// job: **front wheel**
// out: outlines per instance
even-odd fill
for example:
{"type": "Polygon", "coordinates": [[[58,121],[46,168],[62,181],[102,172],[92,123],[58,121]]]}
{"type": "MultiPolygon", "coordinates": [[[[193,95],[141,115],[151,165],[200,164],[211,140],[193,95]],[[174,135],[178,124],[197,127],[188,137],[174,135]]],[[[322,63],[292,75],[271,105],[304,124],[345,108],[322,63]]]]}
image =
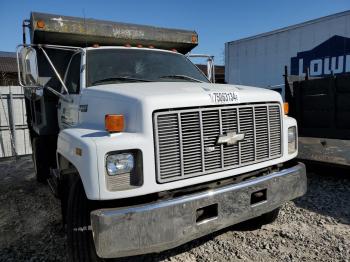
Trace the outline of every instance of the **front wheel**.
{"type": "Polygon", "coordinates": [[[76,178],[71,186],[69,194],[67,212],[67,237],[68,255],[69,261],[102,261],[97,255],[95,249],[91,228],[91,222],[90,217],[91,205],[90,201],[86,197],[82,183],[80,179],[76,178]]]}

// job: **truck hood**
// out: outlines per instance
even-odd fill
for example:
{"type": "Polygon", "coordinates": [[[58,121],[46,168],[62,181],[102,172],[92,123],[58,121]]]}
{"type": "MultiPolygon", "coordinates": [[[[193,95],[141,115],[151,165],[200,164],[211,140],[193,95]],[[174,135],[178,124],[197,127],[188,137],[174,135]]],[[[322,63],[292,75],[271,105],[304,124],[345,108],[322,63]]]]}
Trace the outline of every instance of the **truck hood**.
{"type": "Polygon", "coordinates": [[[140,132],[141,125],[140,124],[150,117],[155,110],[166,109],[216,105],[231,104],[257,103],[262,102],[282,102],[280,94],[271,90],[246,86],[221,84],[182,82],[157,82],[141,83],[136,83],[114,84],[102,85],[85,88],[82,93],[81,105],[88,104],[89,109],[87,114],[83,114],[80,118],[80,122],[95,124],[104,126],[103,121],[94,122],[93,119],[104,119],[104,114],[124,114],[128,131],[135,132],[140,132]]]}
{"type": "Polygon", "coordinates": [[[161,109],[163,105],[167,108],[200,105],[222,104],[226,103],[230,104],[235,103],[261,102],[274,101],[280,101],[281,97],[280,94],[274,91],[266,89],[254,87],[238,85],[217,84],[203,83],[181,82],[152,82],[148,83],[139,83],[117,84],[101,85],[87,88],[83,91],[95,96],[113,96],[118,95],[120,99],[134,99],[154,104],[158,104],[161,109]],[[213,100],[212,95],[219,94],[231,93],[232,91],[238,98],[234,101],[230,101],[213,100]]]}

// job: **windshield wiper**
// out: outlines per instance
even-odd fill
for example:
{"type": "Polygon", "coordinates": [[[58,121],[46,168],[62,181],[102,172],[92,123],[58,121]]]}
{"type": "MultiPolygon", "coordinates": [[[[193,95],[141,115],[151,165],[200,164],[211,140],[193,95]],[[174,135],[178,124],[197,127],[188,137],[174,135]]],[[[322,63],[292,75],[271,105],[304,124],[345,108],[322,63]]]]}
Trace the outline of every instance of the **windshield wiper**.
{"type": "Polygon", "coordinates": [[[195,78],[185,75],[164,75],[166,76],[162,76],[158,78],[166,78],[181,79],[190,80],[192,81],[204,83],[204,81],[199,80],[195,78]]]}
{"type": "Polygon", "coordinates": [[[121,77],[113,77],[97,80],[92,83],[92,85],[93,85],[105,82],[116,81],[132,81],[139,82],[137,81],[142,82],[152,82],[152,80],[144,79],[135,78],[129,77],[125,77],[119,76],[121,77]]]}

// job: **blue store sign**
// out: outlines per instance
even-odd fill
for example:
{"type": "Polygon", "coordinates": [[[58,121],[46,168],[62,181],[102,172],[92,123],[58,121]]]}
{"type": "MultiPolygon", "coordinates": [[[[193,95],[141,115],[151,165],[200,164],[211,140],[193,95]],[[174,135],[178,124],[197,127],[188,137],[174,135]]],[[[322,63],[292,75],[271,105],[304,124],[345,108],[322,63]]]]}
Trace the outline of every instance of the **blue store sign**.
{"type": "Polygon", "coordinates": [[[309,75],[315,77],[322,77],[333,74],[341,74],[350,72],[350,38],[335,35],[319,45],[312,49],[308,51],[298,52],[296,57],[291,57],[291,74],[303,76],[309,68],[309,75]]]}

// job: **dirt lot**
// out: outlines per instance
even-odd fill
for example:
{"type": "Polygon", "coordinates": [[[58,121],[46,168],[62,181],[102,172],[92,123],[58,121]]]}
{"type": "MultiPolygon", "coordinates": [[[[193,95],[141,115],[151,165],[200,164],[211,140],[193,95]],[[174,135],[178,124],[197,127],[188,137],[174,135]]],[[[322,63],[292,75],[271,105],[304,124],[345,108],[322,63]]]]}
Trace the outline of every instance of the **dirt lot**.
{"type": "MultiPolygon", "coordinates": [[[[260,229],[252,230],[241,225],[230,228],[191,242],[178,248],[158,254],[136,257],[129,259],[122,259],[121,261],[285,261],[350,261],[350,171],[339,170],[334,168],[326,168],[321,172],[308,172],[309,188],[306,196],[284,205],[277,221],[260,229]]],[[[32,162],[27,156],[16,161],[0,161],[0,261],[66,261],[65,236],[61,221],[59,201],[52,196],[47,186],[37,184],[34,177],[32,162]]]]}

